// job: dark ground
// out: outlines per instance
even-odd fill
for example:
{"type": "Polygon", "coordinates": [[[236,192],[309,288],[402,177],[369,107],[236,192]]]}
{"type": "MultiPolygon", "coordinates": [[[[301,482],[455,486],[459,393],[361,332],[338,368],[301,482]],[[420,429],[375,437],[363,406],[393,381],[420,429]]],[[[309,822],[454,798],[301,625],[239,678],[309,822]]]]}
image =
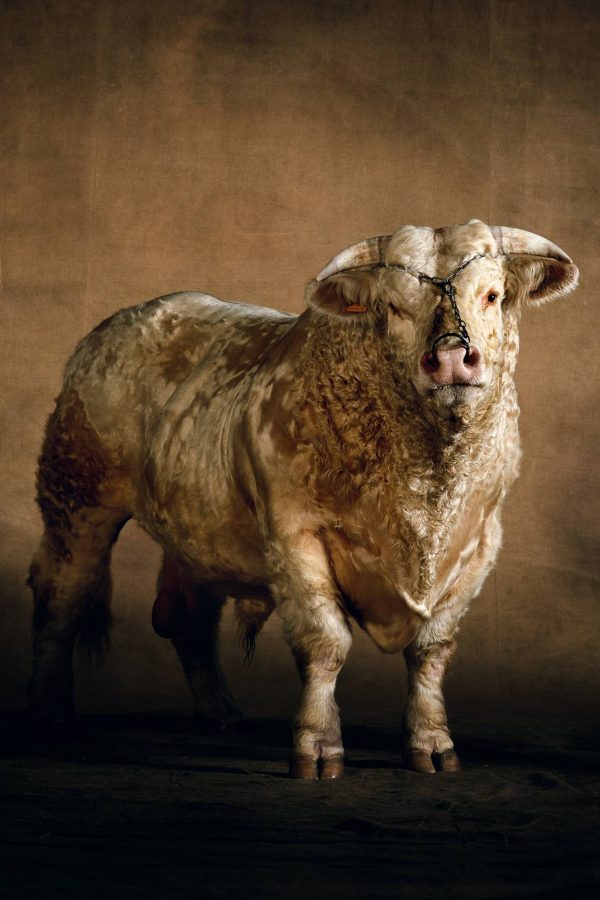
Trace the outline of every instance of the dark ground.
{"type": "Polygon", "coordinates": [[[240,734],[211,736],[194,733],[190,719],[157,715],[88,717],[86,736],[72,743],[41,743],[31,733],[25,716],[14,712],[2,716],[0,888],[3,898],[190,898],[483,898],[584,897],[596,895],[600,876],[598,841],[600,831],[597,733],[592,725],[524,721],[491,725],[455,723],[454,734],[464,767],[460,775],[423,776],[402,770],[396,730],[346,727],[347,777],[336,782],[297,782],[287,778],[289,723],[251,721],[240,734]]]}

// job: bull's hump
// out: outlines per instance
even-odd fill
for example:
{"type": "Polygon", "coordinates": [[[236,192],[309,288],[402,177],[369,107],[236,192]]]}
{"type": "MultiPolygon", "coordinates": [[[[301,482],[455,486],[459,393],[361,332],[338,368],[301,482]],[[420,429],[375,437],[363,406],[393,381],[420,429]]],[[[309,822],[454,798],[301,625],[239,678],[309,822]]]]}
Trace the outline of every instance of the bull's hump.
{"type": "Polygon", "coordinates": [[[214,375],[216,381],[222,382],[236,370],[242,373],[253,365],[268,351],[270,346],[294,325],[297,316],[249,304],[221,300],[208,294],[192,292],[181,292],[160,297],[132,311],[128,339],[135,344],[136,357],[145,354],[144,368],[146,381],[152,380],[152,372],[156,373],[161,393],[168,392],[183,383],[194,370],[200,382],[214,375]]]}
{"type": "Polygon", "coordinates": [[[155,303],[159,314],[184,315],[196,316],[203,319],[219,321],[225,319],[240,320],[263,320],[275,322],[294,322],[297,316],[290,313],[246,302],[221,299],[205,292],[184,291],[164,295],[151,302],[155,303]]]}

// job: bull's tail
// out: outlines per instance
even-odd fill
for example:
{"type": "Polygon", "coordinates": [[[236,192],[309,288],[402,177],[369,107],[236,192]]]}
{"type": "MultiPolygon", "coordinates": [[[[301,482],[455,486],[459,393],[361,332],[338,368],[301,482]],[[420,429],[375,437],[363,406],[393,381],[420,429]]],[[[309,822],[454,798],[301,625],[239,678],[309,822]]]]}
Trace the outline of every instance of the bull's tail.
{"type": "Polygon", "coordinates": [[[274,609],[274,601],[267,596],[259,598],[241,598],[236,600],[236,615],[239,623],[242,646],[245,652],[244,663],[248,664],[252,662],[256,647],[256,640],[262,628],[274,609]]]}

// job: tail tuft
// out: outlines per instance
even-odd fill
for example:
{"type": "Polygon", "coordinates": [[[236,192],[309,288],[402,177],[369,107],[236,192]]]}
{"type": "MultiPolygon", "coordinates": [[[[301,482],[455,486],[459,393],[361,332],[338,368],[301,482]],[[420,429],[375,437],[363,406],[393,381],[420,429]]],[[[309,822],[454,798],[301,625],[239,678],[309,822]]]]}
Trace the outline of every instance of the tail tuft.
{"type": "Polygon", "coordinates": [[[253,660],[256,647],[256,639],[260,630],[260,625],[253,624],[248,626],[246,631],[242,638],[242,645],[245,652],[244,660],[243,661],[245,665],[249,665],[253,660]]]}
{"type": "Polygon", "coordinates": [[[257,597],[236,599],[236,613],[240,629],[242,645],[245,652],[244,663],[249,665],[254,657],[256,646],[256,640],[258,635],[274,608],[274,603],[269,595],[257,597]]]}

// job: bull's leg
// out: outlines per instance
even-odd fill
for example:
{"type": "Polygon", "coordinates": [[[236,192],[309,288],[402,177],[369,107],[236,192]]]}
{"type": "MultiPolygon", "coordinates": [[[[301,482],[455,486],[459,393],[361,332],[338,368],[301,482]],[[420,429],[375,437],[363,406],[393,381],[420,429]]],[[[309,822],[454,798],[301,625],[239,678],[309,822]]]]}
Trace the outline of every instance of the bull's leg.
{"type": "Polygon", "coordinates": [[[294,748],[290,768],[291,776],[297,778],[336,778],[343,774],[343,748],[339,712],[334,696],[337,677],[345,660],[351,641],[349,628],[339,608],[320,598],[310,598],[313,602],[296,611],[293,623],[284,618],[284,624],[296,661],[302,683],[302,695],[294,729],[294,748]]]}
{"type": "Polygon", "coordinates": [[[275,590],[277,608],[282,618],[285,632],[297,663],[302,684],[300,708],[295,721],[293,753],[290,766],[290,776],[297,778],[336,778],[343,774],[343,749],[339,713],[334,696],[336,681],[351,644],[351,634],[347,619],[339,605],[336,590],[330,579],[326,557],[318,541],[304,537],[302,544],[296,545],[295,552],[287,557],[288,570],[278,580],[275,590]],[[289,571],[292,559],[296,566],[306,564],[292,572],[289,571]]]}
{"type": "Polygon", "coordinates": [[[461,767],[449,732],[442,689],[443,681],[447,666],[456,648],[455,640],[460,620],[467,610],[470,600],[477,596],[496,555],[500,543],[501,529],[498,517],[494,515],[488,520],[478,552],[456,581],[451,591],[439,606],[430,620],[424,623],[414,640],[405,650],[408,673],[409,690],[404,719],[404,752],[407,767],[419,772],[432,773],[438,769],[443,772],[457,772],[461,767]]]}
{"type": "Polygon", "coordinates": [[[158,596],[153,609],[153,621],[155,629],[161,636],[170,637],[181,661],[193,696],[194,714],[203,725],[213,728],[223,728],[240,720],[242,716],[230,692],[218,659],[218,629],[225,598],[213,594],[201,585],[197,585],[184,567],[175,559],[165,556],[159,582],[158,596]]]}
{"type": "Polygon", "coordinates": [[[448,728],[442,685],[447,665],[455,649],[454,641],[423,645],[418,638],[404,650],[408,669],[408,697],[404,719],[404,754],[407,767],[419,772],[432,773],[436,771],[435,763],[442,772],[458,771],[460,766],[448,728]]]}
{"type": "Polygon", "coordinates": [[[62,528],[48,528],[31,563],[29,580],[34,596],[33,637],[33,668],[29,691],[30,709],[41,724],[59,728],[74,720],[72,656],[76,641],[101,654],[106,647],[111,619],[110,612],[111,582],[109,568],[111,547],[126,517],[102,508],[82,509],[65,519],[62,528]]]}
{"type": "Polygon", "coordinates": [[[217,634],[222,604],[224,600],[204,595],[197,598],[202,610],[197,617],[193,632],[189,634],[173,637],[172,642],[182,663],[193,696],[194,714],[200,724],[221,729],[240,721],[243,715],[235,703],[218,660],[217,645],[217,634]]]}
{"type": "Polygon", "coordinates": [[[127,477],[115,464],[113,457],[89,422],[84,406],[75,392],[66,390],[58,399],[56,409],[49,419],[39,464],[37,483],[37,497],[45,526],[43,539],[31,563],[29,580],[34,596],[33,639],[33,670],[30,685],[30,706],[35,715],[46,722],[67,722],[74,718],[72,661],[73,647],[78,640],[90,649],[102,651],[106,646],[110,619],[109,609],[111,586],[109,570],[111,548],[122,526],[129,517],[129,491],[127,477]]]}

